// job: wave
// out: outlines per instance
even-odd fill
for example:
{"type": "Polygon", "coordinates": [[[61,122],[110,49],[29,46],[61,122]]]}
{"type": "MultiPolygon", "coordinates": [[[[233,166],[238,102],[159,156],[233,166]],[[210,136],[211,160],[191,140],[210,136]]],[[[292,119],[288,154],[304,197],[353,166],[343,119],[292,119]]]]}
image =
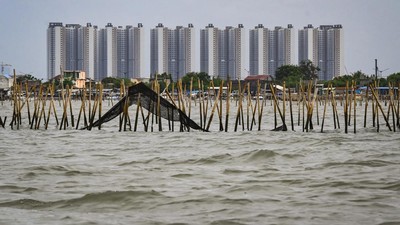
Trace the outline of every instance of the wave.
{"type": "Polygon", "coordinates": [[[71,199],[55,201],[49,201],[49,202],[32,199],[20,199],[12,201],[4,202],[0,202],[0,207],[6,207],[24,209],[37,209],[72,208],[74,209],[79,208],[92,210],[99,206],[103,208],[107,208],[124,209],[130,209],[133,207],[140,207],[138,203],[147,202],[159,198],[165,198],[165,196],[153,190],[149,191],[109,191],[98,193],[93,193],[87,194],[79,198],[75,198],[71,199]]]}
{"type": "Polygon", "coordinates": [[[323,167],[339,167],[345,165],[363,166],[372,167],[381,167],[391,165],[395,165],[400,163],[391,162],[382,160],[348,160],[344,162],[332,162],[323,164],[322,168],[323,167]]]}
{"type": "Polygon", "coordinates": [[[6,191],[14,193],[19,193],[32,192],[38,190],[37,188],[29,187],[23,187],[11,185],[1,185],[0,188],[0,190],[5,191],[6,191]]]}
{"type": "Polygon", "coordinates": [[[248,152],[243,154],[238,157],[241,158],[242,158],[247,161],[257,161],[264,160],[268,159],[273,158],[279,155],[279,154],[273,151],[269,150],[253,150],[255,151],[248,152]]]}
{"type": "Polygon", "coordinates": [[[166,162],[167,160],[167,159],[159,157],[155,157],[150,159],[141,161],[133,160],[135,161],[124,162],[117,165],[119,166],[129,166],[137,164],[148,164],[154,162],[166,162]]]}

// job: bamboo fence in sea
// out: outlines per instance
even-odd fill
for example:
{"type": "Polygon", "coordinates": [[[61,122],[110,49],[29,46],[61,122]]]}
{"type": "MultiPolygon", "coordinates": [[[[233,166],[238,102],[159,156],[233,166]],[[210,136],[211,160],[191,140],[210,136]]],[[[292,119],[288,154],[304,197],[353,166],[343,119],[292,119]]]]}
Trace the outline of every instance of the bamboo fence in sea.
{"type": "MultiPolygon", "coordinates": [[[[381,125],[385,126],[384,130],[396,132],[400,127],[400,98],[399,93],[400,85],[389,84],[387,95],[383,96],[378,92],[376,83],[370,84],[363,95],[355,94],[356,86],[354,82],[347,83],[344,93],[336,96],[333,85],[329,85],[324,94],[317,94],[318,89],[314,82],[298,83],[299,91],[295,93],[283,83],[282,92],[278,95],[276,87],[273,83],[262,85],[258,80],[255,94],[251,95],[250,83],[237,83],[237,95],[232,96],[233,85],[231,81],[221,83],[218,89],[211,80],[209,88],[205,90],[204,85],[198,80],[198,87],[193,87],[193,79],[188,87],[184,86],[181,81],[169,85],[162,91],[157,79],[150,85],[158,97],[153,110],[147,110],[143,108],[139,97],[135,107],[129,107],[129,97],[125,99],[122,112],[119,117],[118,127],[119,131],[139,131],[150,132],[167,130],[174,131],[178,123],[164,119],[160,115],[160,99],[165,98],[196,122],[206,131],[259,131],[265,129],[278,131],[299,130],[306,132],[314,131],[325,132],[328,122],[333,130],[356,133],[360,129],[381,131],[381,125]],[[194,88],[201,91],[194,97],[194,88]],[[268,85],[271,92],[269,96],[266,92],[268,85]],[[168,129],[163,128],[167,124],[168,129]]],[[[53,127],[59,130],[72,129],[80,129],[91,126],[95,120],[101,117],[104,109],[115,104],[112,98],[104,98],[103,93],[103,88],[101,84],[81,90],[79,96],[74,96],[71,87],[67,86],[61,89],[60,94],[56,98],[54,85],[33,87],[29,91],[26,83],[24,93],[22,84],[17,84],[14,78],[13,92],[10,101],[1,101],[0,120],[0,127],[7,129],[7,118],[11,118],[8,125],[12,130],[26,128],[35,130],[53,127]],[[12,106],[11,110],[4,110],[6,105],[12,106]]],[[[121,83],[120,99],[127,94],[125,85],[121,83]]],[[[97,128],[102,129],[101,125],[97,128]]]]}

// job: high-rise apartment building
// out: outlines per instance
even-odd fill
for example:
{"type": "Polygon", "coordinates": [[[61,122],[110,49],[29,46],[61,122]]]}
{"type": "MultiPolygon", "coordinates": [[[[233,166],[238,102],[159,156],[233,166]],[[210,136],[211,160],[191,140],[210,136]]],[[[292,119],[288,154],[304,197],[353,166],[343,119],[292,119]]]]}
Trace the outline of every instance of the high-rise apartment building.
{"type": "Polygon", "coordinates": [[[138,24],[138,27],[127,26],[124,28],[120,26],[115,28],[110,22],[103,29],[98,29],[97,26],[92,26],[89,22],[85,27],[78,24],[66,24],[65,27],[60,23],[49,23],[47,45],[48,47],[48,80],[60,74],[60,69],[65,70],[80,70],[85,71],[86,77],[97,80],[101,80],[106,77],[133,78],[137,78],[144,74],[144,33],[142,24],[138,24]]]}
{"type": "Polygon", "coordinates": [[[225,80],[229,79],[233,80],[237,79],[241,79],[245,77],[247,73],[247,61],[245,31],[244,26],[240,23],[236,29],[236,27],[228,26],[223,30],[216,28],[211,24],[210,24],[200,31],[201,36],[200,37],[200,70],[207,73],[212,77],[217,77],[225,80]]]}
{"type": "Polygon", "coordinates": [[[140,22],[137,27],[133,27],[131,26],[127,27],[128,39],[127,37],[128,45],[128,70],[127,68],[129,78],[138,78],[145,74],[144,70],[145,68],[144,62],[145,56],[145,49],[146,51],[144,44],[145,43],[144,30],[143,26],[140,22]]]}
{"type": "Polygon", "coordinates": [[[218,37],[219,29],[213,26],[213,24],[208,24],[205,29],[201,29],[200,34],[200,71],[208,74],[212,78],[218,76],[219,70],[218,66],[219,62],[218,43],[219,43],[218,37]]]}
{"type": "Polygon", "coordinates": [[[299,63],[304,60],[309,60],[319,67],[318,76],[319,80],[329,80],[344,74],[343,35],[342,25],[323,25],[314,29],[312,25],[309,25],[302,30],[299,30],[299,63]]]}
{"type": "Polygon", "coordinates": [[[313,27],[310,23],[308,26],[304,27],[304,29],[298,31],[298,59],[299,63],[303,61],[309,60],[313,62],[313,63],[317,63],[318,61],[318,29],[313,27]]]}
{"type": "Polygon", "coordinates": [[[249,66],[250,68],[249,73],[252,75],[267,75],[269,70],[268,69],[269,56],[268,52],[269,46],[269,38],[270,32],[268,28],[264,28],[263,24],[260,24],[250,31],[249,40],[249,66]]]}
{"type": "Polygon", "coordinates": [[[189,73],[194,71],[195,61],[195,31],[193,25],[189,23],[188,27],[178,26],[173,30],[163,26],[160,22],[154,29],[151,29],[151,68],[150,74],[152,75],[165,73],[170,74],[174,82],[189,73]]]}
{"type": "Polygon", "coordinates": [[[150,74],[151,76],[157,74],[168,73],[168,28],[164,27],[162,23],[160,23],[153,29],[151,29],[150,36],[151,34],[150,51],[150,74]]]}
{"type": "Polygon", "coordinates": [[[64,70],[77,70],[78,66],[78,42],[79,44],[78,33],[80,27],[81,29],[81,25],[77,24],[66,24],[64,29],[65,33],[65,45],[66,43],[65,54],[66,60],[64,70]]]}
{"type": "Polygon", "coordinates": [[[187,73],[195,71],[196,60],[195,53],[196,53],[195,48],[195,30],[193,24],[188,24],[188,27],[184,27],[180,26],[176,27],[175,31],[176,39],[176,48],[175,52],[177,52],[176,62],[176,66],[177,70],[171,70],[171,73],[175,81],[187,74],[187,73]]]}
{"type": "Polygon", "coordinates": [[[289,24],[287,28],[285,28],[278,26],[271,30],[264,28],[262,24],[260,24],[250,31],[250,39],[249,43],[250,49],[249,53],[250,55],[250,73],[253,75],[267,74],[270,75],[275,76],[276,71],[280,66],[294,64],[295,62],[295,37],[293,25],[289,24]]]}
{"type": "Polygon", "coordinates": [[[50,79],[60,74],[61,73],[61,69],[65,67],[65,56],[66,58],[65,50],[66,46],[65,37],[65,29],[62,23],[56,23],[52,22],[54,23],[49,23],[49,26],[47,30],[47,78],[50,79]]]}
{"type": "Polygon", "coordinates": [[[98,49],[99,55],[99,70],[97,75],[96,80],[101,80],[107,77],[117,77],[117,27],[115,27],[109,22],[105,27],[99,30],[99,42],[98,46],[99,50],[98,49]]]}
{"type": "Polygon", "coordinates": [[[98,33],[97,26],[92,26],[92,23],[87,23],[86,26],[83,26],[78,29],[78,58],[77,69],[85,71],[86,77],[91,79],[95,79],[95,77],[98,73],[98,50],[97,46],[98,38],[98,33]]]}

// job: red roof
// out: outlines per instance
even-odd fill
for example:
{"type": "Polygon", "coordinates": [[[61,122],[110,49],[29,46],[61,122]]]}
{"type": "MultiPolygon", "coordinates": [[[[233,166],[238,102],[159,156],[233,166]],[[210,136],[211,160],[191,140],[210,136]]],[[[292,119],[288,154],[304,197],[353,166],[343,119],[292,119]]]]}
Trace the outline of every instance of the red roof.
{"type": "Polygon", "coordinates": [[[270,75],[251,75],[247,76],[244,80],[246,81],[250,81],[263,80],[263,81],[268,80],[272,80],[272,76],[270,75]]]}

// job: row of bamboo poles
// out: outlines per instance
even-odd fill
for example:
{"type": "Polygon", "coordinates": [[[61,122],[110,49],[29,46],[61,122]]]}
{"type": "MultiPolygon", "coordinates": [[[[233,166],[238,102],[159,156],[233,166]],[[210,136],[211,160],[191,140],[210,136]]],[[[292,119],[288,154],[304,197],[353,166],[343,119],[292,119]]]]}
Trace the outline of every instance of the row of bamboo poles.
{"type": "MultiPolygon", "coordinates": [[[[328,85],[328,91],[323,95],[318,95],[314,82],[299,83],[299,93],[294,100],[290,87],[287,89],[284,82],[282,94],[278,96],[274,84],[265,84],[263,90],[267,89],[268,85],[272,95],[268,101],[266,94],[262,93],[261,83],[257,81],[257,89],[254,96],[250,95],[250,83],[238,84],[237,96],[231,96],[233,86],[231,81],[220,83],[218,93],[212,80],[209,87],[206,91],[202,82],[198,80],[198,87],[193,87],[193,79],[188,88],[180,82],[170,84],[162,91],[157,79],[150,85],[158,97],[157,101],[152,103],[151,109],[147,111],[142,108],[139,95],[134,112],[129,112],[129,96],[125,99],[123,111],[119,118],[119,131],[138,131],[139,121],[142,120],[144,132],[163,131],[160,100],[163,96],[190,118],[197,117],[196,122],[207,132],[216,119],[218,130],[228,132],[232,125],[235,132],[239,130],[262,130],[263,119],[267,115],[264,112],[268,102],[273,111],[273,130],[287,130],[289,123],[291,130],[295,131],[295,125],[300,126],[303,132],[314,130],[314,121],[320,126],[320,132],[324,132],[328,107],[332,110],[333,126],[335,130],[341,127],[339,114],[343,116],[345,134],[349,132],[349,128],[353,127],[353,132],[357,133],[357,104],[365,103],[363,128],[367,127],[368,116],[372,117],[372,126],[379,132],[382,117],[388,130],[396,132],[396,128],[400,128],[400,99],[398,91],[391,83],[389,87],[389,95],[383,103],[380,99],[379,93],[376,89],[377,84],[370,84],[367,89],[362,101],[358,100],[355,92],[356,86],[354,82],[346,84],[345,94],[339,99],[334,94],[332,85],[328,85]],[[200,90],[198,98],[192,98],[195,89],[200,90]],[[134,113],[134,123],[132,126],[130,114],[134,113]],[[322,119],[318,108],[323,107],[322,119]],[[235,104],[236,111],[231,110],[231,104],[235,104]],[[206,92],[214,97],[205,96],[206,92]],[[297,104],[297,113],[293,109],[297,104]],[[195,116],[194,110],[199,111],[195,116]],[[233,116],[234,122],[229,121],[233,116]],[[341,106],[344,111],[339,112],[341,106]],[[297,121],[293,120],[297,114],[297,121]],[[226,92],[221,91],[226,87],[226,92]],[[168,91],[172,89],[172,94],[168,91]],[[290,122],[285,119],[289,118],[290,122]]],[[[51,116],[55,121],[58,129],[63,130],[70,128],[78,129],[84,127],[90,129],[96,119],[101,117],[104,99],[102,84],[96,85],[93,92],[91,86],[86,90],[81,90],[80,100],[81,104],[77,118],[75,119],[72,103],[73,99],[71,87],[62,88],[58,102],[58,106],[62,108],[61,115],[57,115],[57,102],[54,97],[55,85],[34,87],[23,96],[23,84],[17,84],[14,78],[14,89],[11,101],[13,109],[10,125],[12,129],[20,129],[23,113],[27,115],[30,129],[48,129],[51,116]]],[[[127,94],[125,86],[122,82],[120,90],[120,99],[127,94]]],[[[174,131],[174,121],[168,120],[168,131],[174,131]]],[[[0,126],[5,128],[7,117],[2,118],[0,114],[0,126]]],[[[189,130],[183,124],[179,122],[179,131],[189,130]]],[[[28,90],[27,83],[24,89],[28,90]]]]}

